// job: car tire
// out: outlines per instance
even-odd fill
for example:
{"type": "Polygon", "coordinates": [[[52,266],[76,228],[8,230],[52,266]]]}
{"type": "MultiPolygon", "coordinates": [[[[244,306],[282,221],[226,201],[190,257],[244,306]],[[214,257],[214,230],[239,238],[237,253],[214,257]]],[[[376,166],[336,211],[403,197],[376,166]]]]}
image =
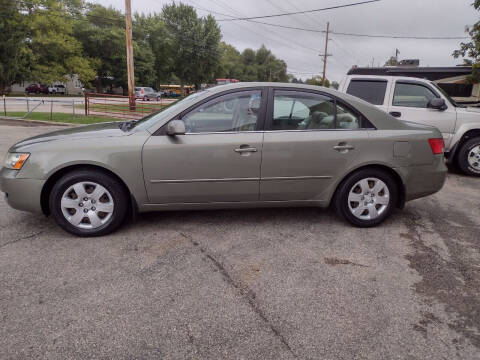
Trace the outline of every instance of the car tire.
{"type": "Polygon", "coordinates": [[[66,174],[59,179],[53,187],[49,197],[49,203],[51,214],[58,225],[67,232],[82,237],[89,237],[106,235],[117,229],[125,220],[129,204],[128,194],[121,183],[114,178],[100,171],[88,169],[80,169],[66,174]]]}
{"type": "Polygon", "coordinates": [[[367,168],[355,172],[344,179],[337,189],[333,203],[336,213],[351,224],[358,227],[372,227],[380,224],[389,217],[397,203],[398,195],[398,190],[396,182],[391,175],[381,169],[367,168]]]}
{"type": "Polygon", "coordinates": [[[148,99],[145,95],[143,98],[143,101],[148,101],[148,99]]]}
{"type": "Polygon", "coordinates": [[[464,174],[475,176],[480,176],[480,137],[476,137],[469,140],[464,143],[461,147],[459,151],[457,160],[459,167],[464,174]]]}

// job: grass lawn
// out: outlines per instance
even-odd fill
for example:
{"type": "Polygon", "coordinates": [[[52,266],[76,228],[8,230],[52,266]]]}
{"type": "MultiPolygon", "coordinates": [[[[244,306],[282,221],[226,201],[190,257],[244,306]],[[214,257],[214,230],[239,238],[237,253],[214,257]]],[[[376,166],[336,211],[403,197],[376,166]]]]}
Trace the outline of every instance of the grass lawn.
{"type": "Polygon", "coordinates": [[[9,97],[27,97],[25,96],[32,97],[48,97],[57,98],[80,97],[84,97],[84,95],[82,94],[54,94],[56,95],[50,94],[41,93],[39,94],[31,93],[27,95],[26,93],[22,92],[12,92],[8,94],[6,94],[7,99],[9,97]]]}
{"type": "MultiPolygon", "coordinates": [[[[90,111],[97,111],[101,112],[108,111],[121,113],[125,113],[129,112],[129,104],[125,102],[126,103],[118,103],[120,104],[110,103],[103,104],[100,102],[96,103],[90,103],[89,106],[90,111]]],[[[147,102],[143,103],[137,103],[135,112],[142,113],[142,109],[146,114],[156,111],[161,110],[172,104],[170,103],[163,103],[165,104],[157,103],[152,103],[147,102]]],[[[85,105],[80,105],[76,107],[83,110],[85,105]]]]}
{"type": "MultiPolygon", "coordinates": [[[[27,120],[38,120],[56,122],[70,123],[75,124],[90,124],[102,122],[121,121],[120,119],[104,117],[96,116],[90,116],[80,115],[73,116],[72,114],[60,113],[53,113],[51,119],[51,114],[48,112],[33,112],[28,116],[27,120]]],[[[25,112],[7,112],[7,116],[16,117],[23,117],[25,114],[25,112]]],[[[3,116],[3,113],[0,113],[0,116],[3,116]]]]}

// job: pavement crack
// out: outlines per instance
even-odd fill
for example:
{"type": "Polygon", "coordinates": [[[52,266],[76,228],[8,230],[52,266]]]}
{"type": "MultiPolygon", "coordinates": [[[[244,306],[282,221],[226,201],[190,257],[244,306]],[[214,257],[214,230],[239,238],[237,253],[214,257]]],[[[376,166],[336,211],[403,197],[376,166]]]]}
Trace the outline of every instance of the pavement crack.
{"type": "Polygon", "coordinates": [[[180,232],[181,236],[190,241],[192,245],[199,248],[201,252],[215,267],[220,273],[225,281],[235,289],[246,301],[250,307],[279,340],[284,348],[291,353],[294,358],[298,358],[291,347],[288,343],[285,337],[275,325],[271,323],[267,316],[260,307],[256,299],[256,295],[253,290],[250,289],[245,285],[232,277],[225,267],[223,263],[197,241],[187,234],[180,232]]]}
{"type": "Polygon", "coordinates": [[[334,257],[332,258],[324,258],[326,264],[329,265],[333,266],[340,265],[349,265],[363,267],[368,267],[370,266],[358,263],[353,262],[347,259],[341,259],[334,257]]]}
{"type": "Polygon", "coordinates": [[[8,245],[24,240],[32,238],[39,235],[43,233],[44,232],[43,230],[35,233],[18,238],[14,240],[8,241],[5,243],[0,245],[0,248],[2,248],[8,245]]]}

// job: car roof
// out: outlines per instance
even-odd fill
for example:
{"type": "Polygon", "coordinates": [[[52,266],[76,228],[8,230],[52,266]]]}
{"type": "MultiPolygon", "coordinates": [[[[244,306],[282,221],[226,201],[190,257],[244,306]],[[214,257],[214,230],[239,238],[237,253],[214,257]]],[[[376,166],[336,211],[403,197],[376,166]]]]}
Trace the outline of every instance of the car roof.
{"type": "Polygon", "coordinates": [[[427,82],[431,82],[431,81],[425,78],[420,78],[403,76],[399,76],[377,75],[368,75],[355,74],[351,75],[346,76],[353,80],[371,79],[372,80],[384,80],[388,81],[392,80],[401,81],[416,81],[427,82]]]}
{"type": "Polygon", "coordinates": [[[219,85],[209,88],[208,90],[210,94],[214,94],[220,92],[237,89],[255,87],[264,87],[287,88],[291,88],[309,90],[313,90],[320,91],[334,95],[339,95],[340,93],[336,90],[329,88],[318,86],[305,84],[293,83],[267,82],[240,82],[236,83],[232,83],[223,85],[219,85]]]}

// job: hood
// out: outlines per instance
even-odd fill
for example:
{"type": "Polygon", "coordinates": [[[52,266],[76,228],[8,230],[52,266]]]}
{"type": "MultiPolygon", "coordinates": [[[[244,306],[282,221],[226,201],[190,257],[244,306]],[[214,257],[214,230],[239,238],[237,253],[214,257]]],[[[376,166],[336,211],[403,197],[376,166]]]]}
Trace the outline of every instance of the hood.
{"type": "Polygon", "coordinates": [[[20,141],[11,148],[10,151],[14,151],[19,148],[39,143],[61,140],[78,139],[86,138],[90,139],[95,138],[99,138],[123,136],[129,135],[129,132],[125,132],[120,129],[118,122],[110,122],[106,123],[102,123],[83,126],[74,127],[51,132],[43,134],[20,141]]]}

